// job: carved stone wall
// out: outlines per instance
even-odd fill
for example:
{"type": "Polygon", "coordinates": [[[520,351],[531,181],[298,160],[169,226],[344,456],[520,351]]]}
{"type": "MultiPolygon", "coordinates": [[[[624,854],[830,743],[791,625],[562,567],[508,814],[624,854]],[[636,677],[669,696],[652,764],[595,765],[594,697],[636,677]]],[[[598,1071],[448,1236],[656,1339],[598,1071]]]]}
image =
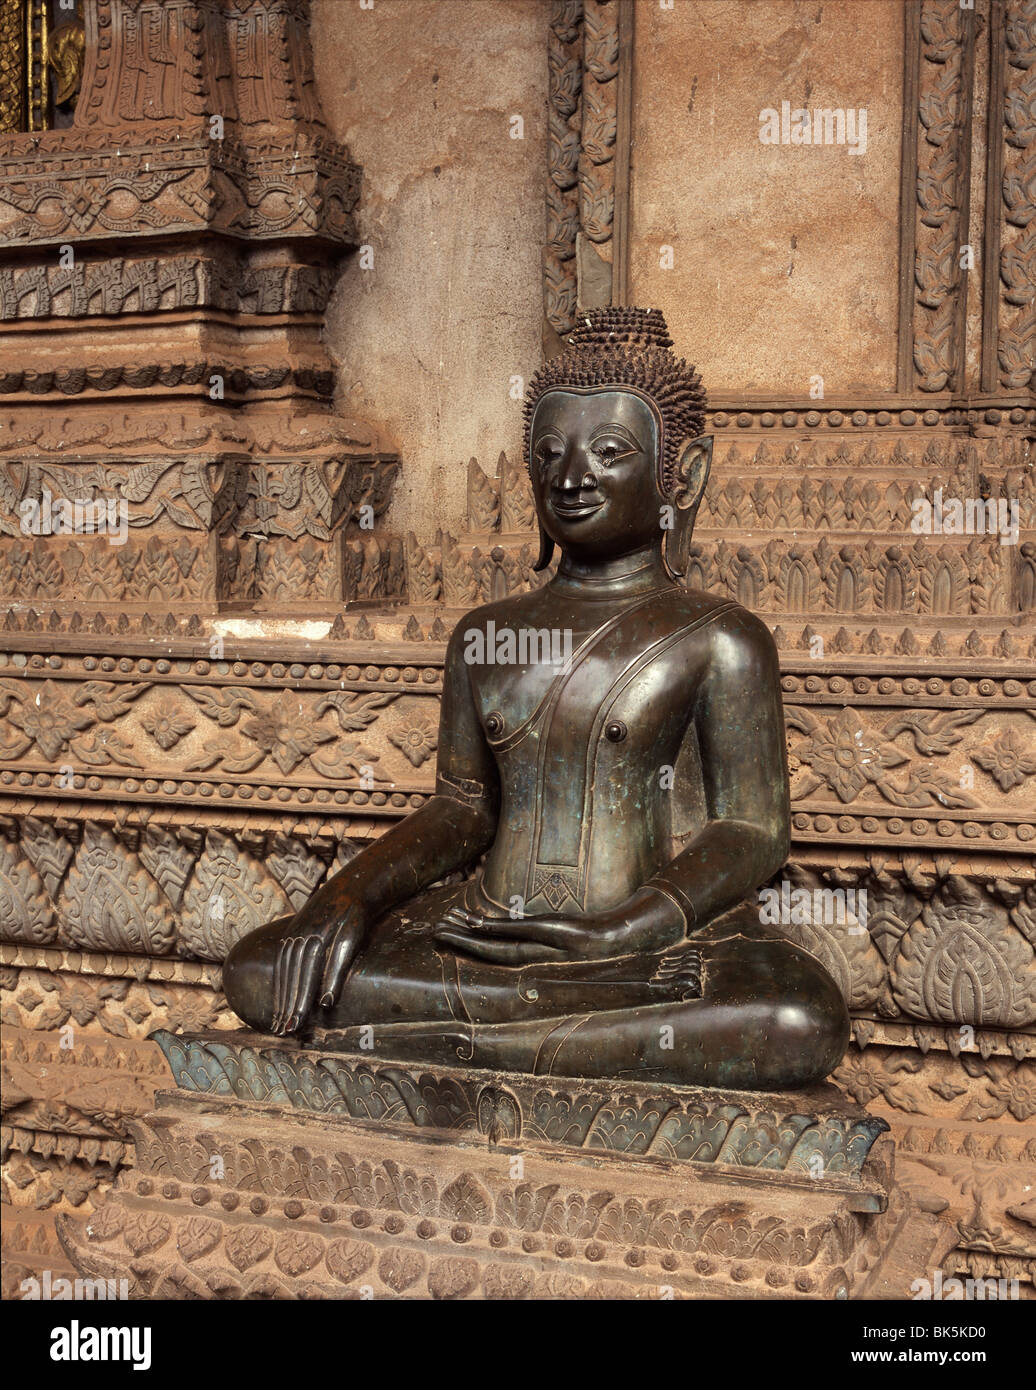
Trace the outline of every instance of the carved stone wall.
{"type": "MultiPolygon", "coordinates": [[[[464,609],[537,582],[531,499],[506,405],[493,455],[469,461],[464,526],[393,527],[397,452],[373,427],[333,411],[334,375],[321,324],[342,255],[353,250],[359,173],[321,117],[312,80],[305,4],[295,0],[101,0],[86,11],[86,69],[73,127],[0,140],[0,309],[6,328],[0,348],[0,865],[8,1284],[28,1267],[60,1269],[54,1213],[87,1214],[132,1155],[128,1122],[146,1111],[167,1071],[149,1033],[234,1027],[219,991],[219,962],[236,937],[301,901],[357,848],[431,793],[444,643],[464,609]],[[65,530],[56,499],[104,504],[105,529],[65,530]]],[[[902,6],[904,125],[892,177],[903,186],[894,374],[884,391],[716,393],[714,471],[685,563],[690,580],[756,608],[772,626],[781,653],[794,804],[790,888],[867,891],[867,917],[833,925],[806,908],[783,928],[829,964],[852,1006],[854,1039],[836,1081],[895,1126],[900,1176],[953,1231],[952,1270],[1034,1280],[1036,977],[1036,497],[1033,480],[1032,86],[1034,0],[979,1],[971,16],[949,0],[902,6]],[[913,530],[918,502],[989,499],[1017,517],[1018,537],[913,530]],[[969,273],[947,251],[965,229],[983,245],[969,273]]],[[[548,352],[578,309],[646,284],[637,204],[659,109],[648,92],[629,106],[634,57],[657,8],[622,0],[560,0],[545,17],[541,60],[550,84],[542,286],[548,352]]],[[[852,263],[850,233],[830,253],[852,263]]]]}

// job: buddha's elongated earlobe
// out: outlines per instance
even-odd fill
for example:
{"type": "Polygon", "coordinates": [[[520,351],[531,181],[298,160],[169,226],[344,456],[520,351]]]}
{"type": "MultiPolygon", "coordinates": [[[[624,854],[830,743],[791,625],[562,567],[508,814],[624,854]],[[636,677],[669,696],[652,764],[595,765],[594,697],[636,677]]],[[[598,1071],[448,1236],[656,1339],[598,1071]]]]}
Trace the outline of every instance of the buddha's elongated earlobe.
{"type": "Polygon", "coordinates": [[[550,564],[555,548],[555,541],[547,535],[541,523],[538,520],[539,550],[537,559],[533,566],[534,572],[541,572],[550,564]]]}
{"type": "Polygon", "coordinates": [[[674,578],[681,578],[684,571],[684,564],[699,508],[710,472],[714,438],[709,434],[683,442],[674,472],[674,486],[671,500],[675,510],[675,525],[664,536],[663,556],[667,569],[674,578]]]}

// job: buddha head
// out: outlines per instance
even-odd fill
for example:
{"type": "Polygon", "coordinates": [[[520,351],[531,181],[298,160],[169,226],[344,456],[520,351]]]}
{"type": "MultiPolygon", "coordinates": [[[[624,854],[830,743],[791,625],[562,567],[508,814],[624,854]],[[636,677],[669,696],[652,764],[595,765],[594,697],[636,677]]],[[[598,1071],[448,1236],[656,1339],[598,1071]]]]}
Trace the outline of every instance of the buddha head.
{"type": "Polygon", "coordinates": [[[604,559],[658,543],[674,576],[680,574],[676,558],[685,551],[708,476],[713,437],[703,435],[705,394],[695,369],[674,355],[664,316],[656,309],[611,307],[585,311],[560,354],[547,362],[530,383],[525,402],[525,448],[540,528],[540,554],[535,569],[548,565],[556,544],[579,560],[604,559]]]}

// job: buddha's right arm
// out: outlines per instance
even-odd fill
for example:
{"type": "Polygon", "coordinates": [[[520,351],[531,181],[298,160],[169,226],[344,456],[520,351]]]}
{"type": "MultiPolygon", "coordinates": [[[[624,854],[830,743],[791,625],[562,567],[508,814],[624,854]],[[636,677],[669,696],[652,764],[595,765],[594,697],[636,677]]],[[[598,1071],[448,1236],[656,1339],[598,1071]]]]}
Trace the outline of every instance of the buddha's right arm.
{"type": "Polygon", "coordinates": [[[496,835],[500,789],[494,759],[487,745],[475,705],[468,666],[464,663],[460,624],[451,639],[446,658],[438,740],[438,766],[435,796],[356,855],[337,875],[321,887],[302,911],[326,920],[358,901],[370,923],[448,874],[467,867],[490,847],[496,835]]]}

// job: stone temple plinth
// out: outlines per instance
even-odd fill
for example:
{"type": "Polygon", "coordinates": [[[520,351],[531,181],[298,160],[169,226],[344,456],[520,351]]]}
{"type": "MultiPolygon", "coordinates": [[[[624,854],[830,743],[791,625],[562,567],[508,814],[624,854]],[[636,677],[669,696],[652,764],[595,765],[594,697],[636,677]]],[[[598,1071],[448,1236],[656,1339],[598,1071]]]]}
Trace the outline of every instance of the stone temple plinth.
{"type": "Polygon", "coordinates": [[[157,1095],[155,1110],[134,1124],[136,1167],[123,1171],[109,1198],[85,1225],[62,1218],[62,1242],[78,1270],[96,1276],[127,1278],[135,1298],[231,1297],[586,1298],[837,1298],[890,1296],[906,1244],[916,1264],[918,1231],[893,1180],[893,1148],[885,1121],[846,1104],[834,1086],[781,1094],[738,1093],[419,1066],[277,1043],[248,1034],[158,1035],[178,1089],[157,1095]]]}

